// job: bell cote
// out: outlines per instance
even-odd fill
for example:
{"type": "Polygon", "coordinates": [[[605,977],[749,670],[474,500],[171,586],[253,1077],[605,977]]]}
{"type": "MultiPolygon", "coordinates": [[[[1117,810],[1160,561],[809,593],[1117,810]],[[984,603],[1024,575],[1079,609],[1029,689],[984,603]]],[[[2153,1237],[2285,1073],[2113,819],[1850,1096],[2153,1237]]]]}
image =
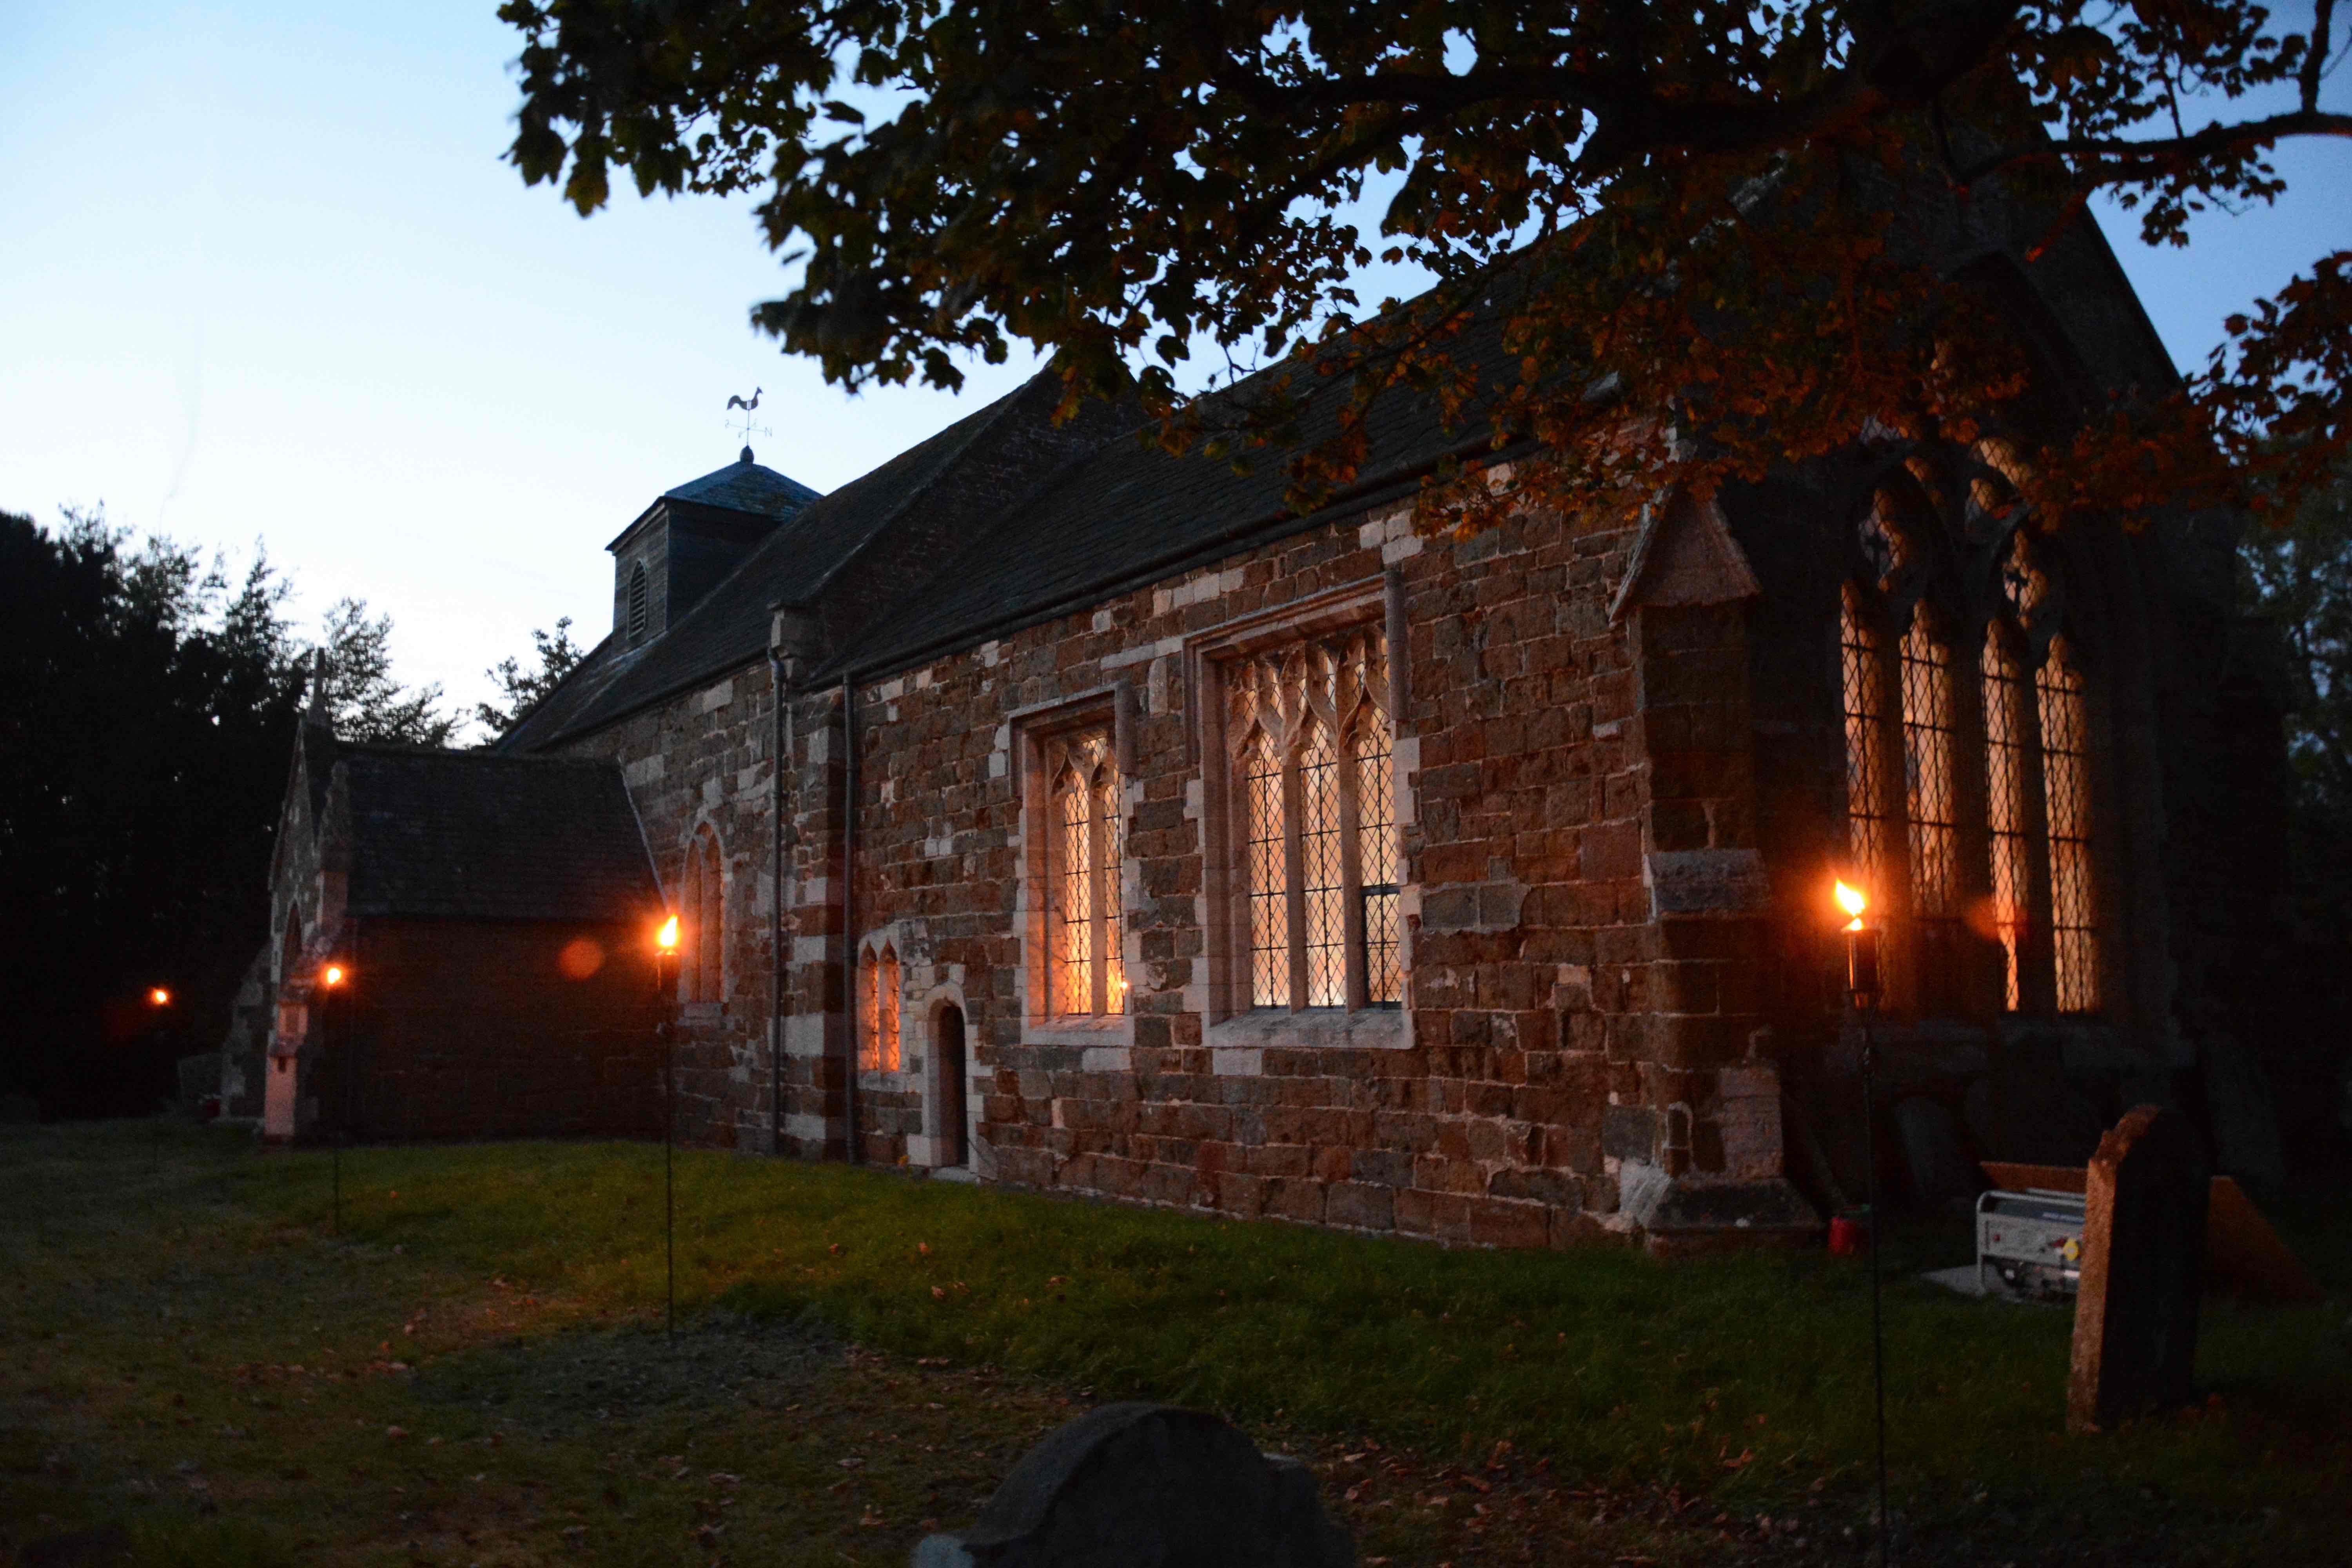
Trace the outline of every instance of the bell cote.
{"type": "Polygon", "coordinates": [[[614,633],[625,647],[640,647],[660,636],[739,564],[759,542],[817,496],[818,492],[757,462],[747,446],[737,462],[663,493],[607,547],[614,561],[614,633]]]}

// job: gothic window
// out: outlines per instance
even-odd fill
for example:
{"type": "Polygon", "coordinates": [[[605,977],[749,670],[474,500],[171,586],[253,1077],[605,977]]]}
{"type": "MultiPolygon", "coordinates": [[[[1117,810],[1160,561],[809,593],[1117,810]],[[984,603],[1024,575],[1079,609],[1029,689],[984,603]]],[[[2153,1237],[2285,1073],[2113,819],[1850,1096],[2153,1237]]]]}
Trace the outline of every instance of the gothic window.
{"type": "Polygon", "coordinates": [[[1399,1006],[1402,999],[1391,741],[1382,638],[1376,629],[1362,627],[1240,660],[1227,670],[1227,738],[1232,772],[1233,843],[1240,908],[1232,911],[1241,972],[1237,989],[1248,1008],[1302,1010],[1399,1006]]]}
{"type": "Polygon", "coordinates": [[[896,1072],[901,1068],[900,1019],[901,968],[893,944],[886,943],[878,951],[869,946],[863,951],[858,971],[858,1016],[859,1065],[863,1070],[896,1072]]]}
{"type": "Polygon", "coordinates": [[[2027,683],[2006,629],[1997,623],[1988,628],[1983,658],[1983,683],[1993,932],[2002,951],[2004,1010],[2022,1009],[2026,937],[2035,829],[2028,799],[2035,713],[2027,705],[2027,683]]]}
{"type": "Polygon", "coordinates": [[[1902,638],[1899,654],[1909,911],[1917,944],[1918,977],[1916,1002],[1927,1011],[1950,1011],[1964,991],[1960,971],[1962,897],[1958,854],[1958,823],[1953,775],[1955,742],[1950,650],[1930,627],[1923,609],[1902,638]]]}
{"type": "Polygon", "coordinates": [[[1054,737],[1045,743],[1044,760],[1049,782],[1045,828],[1048,1012],[1062,1016],[1109,1016],[1127,1011],[1119,884],[1123,851],[1121,781],[1108,725],[1054,737]]]}
{"type": "Polygon", "coordinates": [[[1887,889],[1891,830],[1885,796],[1887,708],[1882,640],[1869,622],[1855,588],[1849,584],[1843,598],[1841,627],[1849,861],[1864,885],[1874,891],[1887,889]]]}
{"type": "MultiPolygon", "coordinates": [[[[2084,672],[2069,639],[2050,630],[2061,609],[2060,595],[2021,528],[2000,534],[1998,599],[1977,629],[1954,637],[1948,619],[1920,594],[1932,584],[1931,551],[1910,532],[1929,525],[1924,508],[1907,514],[1883,495],[1861,535],[1864,580],[1847,584],[1842,603],[1841,651],[1849,867],[1873,891],[1894,931],[1898,999],[1924,1013],[1958,1008],[1969,991],[1967,931],[1971,926],[1998,948],[2004,1011],[2090,1014],[2101,1006],[2092,798],[2095,755],[2084,672]],[[1981,780],[1981,816],[1973,791],[1981,780]]],[[[2006,447],[1979,447],[1967,495],[1975,521],[2019,515],[2017,458],[2006,447]]]]}
{"type": "Polygon", "coordinates": [[[724,885],[723,860],[715,835],[707,827],[695,836],[688,849],[683,905],[686,917],[685,949],[679,964],[683,1000],[697,1002],[723,1001],[724,885]]]}
{"type": "Polygon", "coordinates": [[[628,637],[632,646],[643,643],[648,630],[650,607],[648,578],[646,567],[641,561],[633,567],[629,582],[628,621],[628,637]]]}
{"type": "Polygon", "coordinates": [[[2043,767],[2056,1006],[2061,1013],[2089,1013],[2100,1006],[2091,860],[2092,841],[2084,679],[2073,664],[2065,640],[2054,640],[2036,680],[2043,767]]]}

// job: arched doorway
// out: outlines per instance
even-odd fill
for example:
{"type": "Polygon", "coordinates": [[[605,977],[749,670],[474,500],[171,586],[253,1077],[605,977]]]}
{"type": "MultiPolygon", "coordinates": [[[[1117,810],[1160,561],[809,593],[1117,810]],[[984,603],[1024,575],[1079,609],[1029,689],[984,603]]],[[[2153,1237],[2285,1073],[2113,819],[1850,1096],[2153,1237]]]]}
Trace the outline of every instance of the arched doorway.
{"type": "Polygon", "coordinates": [[[968,1117],[968,1078],[964,1016],[960,1005],[948,1002],[938,1010],[934,1046],[940,1089],[938,1133],[943,1165],[967,1169],[971,1163],[968,1117]]]}

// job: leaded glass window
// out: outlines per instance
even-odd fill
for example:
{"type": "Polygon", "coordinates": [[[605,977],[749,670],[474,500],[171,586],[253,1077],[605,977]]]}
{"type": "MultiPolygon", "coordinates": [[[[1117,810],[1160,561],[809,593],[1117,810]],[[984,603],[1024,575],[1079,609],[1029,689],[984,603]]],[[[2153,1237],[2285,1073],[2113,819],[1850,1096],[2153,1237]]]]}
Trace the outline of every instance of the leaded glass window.
{"type": "Polygon", "coordinates": [[[1393,1006],[1402,1001],[1397,840],[1394,813],[1392,756],[1386,725],[1360,724],[1351,736],[1365,957],[1365,1002],[1373,1006],[1393,1006]]]}
{"type": "Polygon", "coordinates": [[[1379,631],[1364,627],[1239,660],[1228,669],[1227,735],[1233,769],[1231,843],[1234,853],[1236,993],[1246,1007],[1296,1009],[1393,1007],[1402,1004],[1402,984],[1391,731],[1386,707],[1385,652],[1379,631]]]}
{"type": "Polygon", "coordinates": [[[2064,633],[2064,587],[2026,524],[2020,489],[2026,477],[2012,449],[1987,444],[1973,451],[1966,497],[1973,527],[2007,530],[1987,542],[1994,595],[1963,639],[1946,636],[1966,595],[1938,578],[1940,553],[1911,534],[1932,524],[1931,512],[1888,491],[1878,494],[1861,535],[1857,576],[1843,588],[1840,643],[1847,818],[1847,870],[1870,890],[1890,931],[1896,1001],[1927,1014],[1963,1007],[1981,970],[1969,958],[1969,928],[1999,950],[2000,1006],[2009,1012],[2093,1013],[2103,1005],[2094,836],[2095,751],[2086,677],[2064,633]]]}
{"type": "Polygon", "coordinates": [[[877,966],[878,1014],[877,1048],[878,1065],[885,1071],[898,1071],[901,1064],[900,1029],[901,979],[899,963],[893,946],[885,945],[877,966]]]}
{"type": "Polygon", "coordinates": [[[877,1070],[882,1064],[879,968],[879,955],[869,949],[863,953],[858,970],[859,1052],[861,1068],[877,1070]]]}
{"type": "Polygon", "coordinates": [[[2050,873],[2051,915],[2056,1005],[2060,1013],[2088,1013],[2100,1007],[2095,895],[2092,870],[2092,833],[2084,684],[2063,639],[2054,641],[2037,678],[2050,873]]]}
{"type": "Polygon", "coordinates": [[[1886,800],[1886,683],[1882,643],[1852,587],[1843,600],[1841,635],[1848,850],[1850,867],[1864,888],[1879,893],[1886,887],[1892,836],[1886,800]]]}
{"type": "Polygon", "coordinates": [[[1123,1014],[1126,987],[1121,944],[1119,880],[1122,853],[1122,793],[1110,735],[1106,728],[1055,738],[1045,749],[1051,782],[1048,839],[1049,1010],[1065,1016],[1123,1014]]]}
{"type": "Polygon", "coordinates": [[[2014,1012],[2023,1008],[2024,940],[2029,918],[2033,828],[2027,799],[2029,753],[2035,737],[2035,719],[2026,703],[2026,681],[2001,627],[1988,628],[1982,668],[1991,884],[1991,927],[2003,952],[2003,1008],[2014,1012]]]}

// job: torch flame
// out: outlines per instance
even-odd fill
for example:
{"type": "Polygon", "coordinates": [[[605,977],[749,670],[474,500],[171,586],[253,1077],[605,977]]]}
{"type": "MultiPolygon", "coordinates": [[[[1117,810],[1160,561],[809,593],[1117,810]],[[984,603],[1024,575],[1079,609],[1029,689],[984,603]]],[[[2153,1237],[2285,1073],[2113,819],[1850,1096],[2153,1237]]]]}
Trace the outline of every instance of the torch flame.
{"type": "Polygon", "coordinates": [[[1852,920],[1846,930],[1862,930],[1861,917],[1868,903],[1866,896],[1861,889],[1853,887],[1839,879],[1835,883],[1834,897],[1838,905],[1852,920]]]}
{"type": "Polygon", "coordinates": [[[171,994],[166,988],[155,987],[149,993],[151,1005],[159,1007],[168,1005],[171,1000],[171,994]]]}
{"type": "Polygon", "coordinates": [[[346,977],[346,971],[340,964],[328,964],[322,973],[323,983],[331,988],[341,985],[346,977]]]}
{"type": "Polygon", "coordinates": [[[666,952],[676,951],[679,944],[679,919],[673,914],[661,926],[656,937],[656,945],[666,952]]]}

